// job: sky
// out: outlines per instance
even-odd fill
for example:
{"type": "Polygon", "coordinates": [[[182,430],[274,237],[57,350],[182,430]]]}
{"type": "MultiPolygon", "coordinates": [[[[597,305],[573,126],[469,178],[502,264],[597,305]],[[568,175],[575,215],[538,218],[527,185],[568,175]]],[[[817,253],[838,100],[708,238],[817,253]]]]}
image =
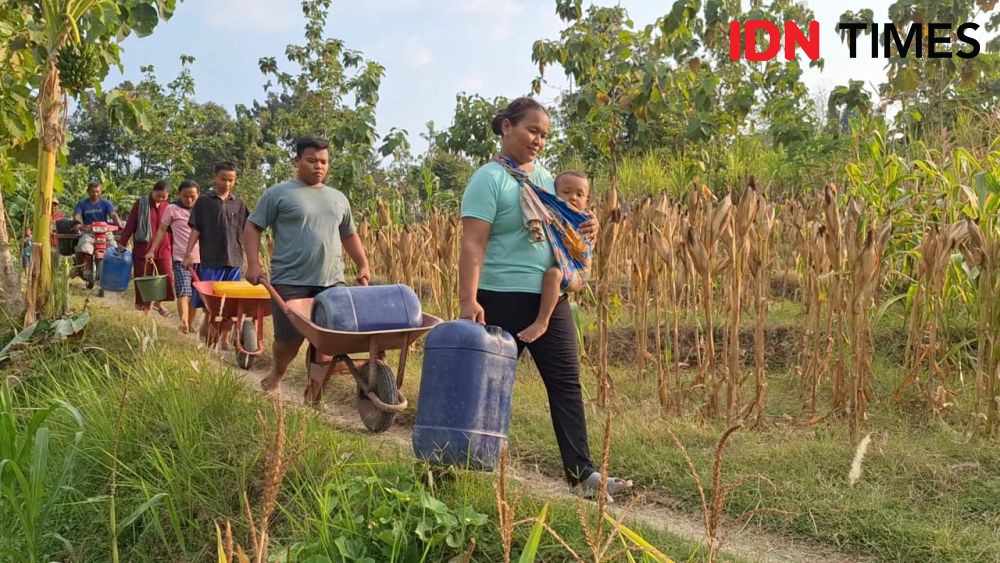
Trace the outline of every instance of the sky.
{"type": "MultiPolygon", "coordinates": [[[[537,39],[557,39],[564,25],[555,13],[553,0],[334,0],[327,20],[326,35],[342,39],[348,48],[357,50],[386,67],[376,117],[380,134],[395,126],[407,130],[415,154],[423,151],[427,144],[420,137],[431,119],[439,130],[451,123],[457,92],[512,98],[527,93],[538,68],[531,61],[531,44],[537,39]]],[[[282,65],[286,45],[303,43],[304,18],[299,0],[183,0],[169,22],[161,23],[150,37],[131,37],[123,44],[124,73],[113,70],[104,83],[109,88],[125,79],[140,80],[139,66],[153,64],[162,83],[169,82],[179,71],[181,53],[196,57],[192,68],[198,102],[213,101],[232,111],[236,105],[263,98],[264,77],[257,68],[260,57],[275,56],[282,65]]],[[[884,80],[884,61],[865,57],[851,60],[834,27],[843,11],[872,8],[878,21],[885,21],[889,0],[839,0],[835,2],[806,2],[819,21],[824,70],[809,69],[804,79],[813,92],[824,93],[852,78],[873,85],[884,80]]],[[[620,0],[638,28],[649,24],[670,11],[673,0],[620,0]]],[[[558,67],[546,70],[547,85],[539,99],[551,105],[567,82],[558,67]]]]}

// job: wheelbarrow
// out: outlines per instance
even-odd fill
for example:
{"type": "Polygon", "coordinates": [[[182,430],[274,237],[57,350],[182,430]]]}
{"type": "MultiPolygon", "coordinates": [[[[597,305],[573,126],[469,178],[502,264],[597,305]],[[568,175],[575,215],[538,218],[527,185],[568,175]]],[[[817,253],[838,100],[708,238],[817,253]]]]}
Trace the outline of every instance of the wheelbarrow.
{"type": "Polygon", "coordinates": [[[383,432],[390,427],[396,414],[404,411],[409,404],[401,392],[410,345],[417,341],[442,320],[424,312],[421,326],[417,328],[363,332],[343,332],[320,327],[311,321],[312,298],[290,300],[286,303],[267,280],[261,280],[273,299],[295,328],[309,344],[306,359],[308,380],[303,402],[319,408],[322,393],[331,376],[336,373],[351,373],[357,385],[356,407],[362,422],[372,432],[383,432]],[[400,350],[398,367],[394,377],[392,368],[385,362],[385,353],[389,350],[400,350]],[[351,357],[366,352],[368,357],[351,357]]]}
{"type": "Polygon", "coordinates": [[[190,270],[193,280],[193,286],[200,296],[205,308],[205,313],[209,323],[209,344],[212,344],[212,334],[217,338],[228,319],[237,319],[235,341],[234,347],[237,365],[242,369],[250,370],[256,358],[264,351],[263,336],[263,322],[265,317],[271,315],[270,300],[267,295],[251,296],[241,296],[227,295],[216,290],[214,281],[201,281],[193,270],[190,270]]]}

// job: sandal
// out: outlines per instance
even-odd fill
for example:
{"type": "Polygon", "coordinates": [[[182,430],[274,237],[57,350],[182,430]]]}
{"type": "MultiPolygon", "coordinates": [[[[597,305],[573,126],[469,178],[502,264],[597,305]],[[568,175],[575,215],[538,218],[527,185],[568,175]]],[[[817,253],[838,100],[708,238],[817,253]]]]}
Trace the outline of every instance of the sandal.
{"type": "MultiPolygon", "coordinates": [[[[613,496],[629,493],[634,486],[633,481],[614,477],[607,478],[607,502],[613,502],[613,496]]],[[[596,499],[599,492],[599,486],[600,478],[599,473],[595,472],[591,477],[575,486],[576,492],[585,498],[596,499]],[[595,474],[598,477],[594,478],[595,474]]]]}
{"type": "Polygon", "coordinates": [[[170,318],[171,316],[170,312],[165,308],[161,306],[160,306],[152,308],[156,311],[156,312],[160,314],[161,317],[166,318],[170,318]]]}

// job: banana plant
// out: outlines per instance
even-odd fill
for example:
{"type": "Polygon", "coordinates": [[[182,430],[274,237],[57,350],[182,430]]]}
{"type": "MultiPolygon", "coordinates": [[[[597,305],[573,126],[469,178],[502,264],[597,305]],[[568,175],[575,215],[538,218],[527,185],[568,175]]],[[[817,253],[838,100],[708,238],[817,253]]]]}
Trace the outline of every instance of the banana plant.
{"type": "MultiPolygon", "coordinates": [[[[19,3],[11,9],[22,24],[17,48],[8,47],[4,59],[19,61],[15,76],[37,93],[33,101],[23,97],[19,105],[27,109],[34,102],[36,119],[31,132],[27,127],[13,145],[24,145],[20,141],[37,139],[37,176],[34,197],[34,242],[44,247],[48,242],[51,221],[49,212],[56,179],[57,156],[66,141],[65,122],[66,111],[65,94],[77,97],[91,88],[101,92],[100,84],[112,63],[119,64],[119,43],[134,32],[139,36],[149,35],[160,20],[170,18],[177,0],[37,0],[19,3]]],[[[50,253],[42,253],[38,273],[28,285],[25,323],[30,325],[39,315],[51,314],[52,269],[50,253]]],[[[115,102],[129,105],[127,99],[118,97],[115,102]]]]}

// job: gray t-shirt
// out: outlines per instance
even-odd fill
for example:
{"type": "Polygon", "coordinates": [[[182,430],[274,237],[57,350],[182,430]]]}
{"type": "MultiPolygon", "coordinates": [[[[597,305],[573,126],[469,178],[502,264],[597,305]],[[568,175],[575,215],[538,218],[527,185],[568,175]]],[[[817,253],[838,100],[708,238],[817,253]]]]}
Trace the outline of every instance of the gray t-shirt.
{"type": "Polygon", "coordinates": [[[271,260],[270,280],[275,284],[328,287],[345,281],[342,243],[341,238],[356,234],[348,198],[341,192],[328,186],[310,187],[294,179],[268,188],[263,194],[248,220],[262,229],[274,228],[274,250],[271,260]]]}

